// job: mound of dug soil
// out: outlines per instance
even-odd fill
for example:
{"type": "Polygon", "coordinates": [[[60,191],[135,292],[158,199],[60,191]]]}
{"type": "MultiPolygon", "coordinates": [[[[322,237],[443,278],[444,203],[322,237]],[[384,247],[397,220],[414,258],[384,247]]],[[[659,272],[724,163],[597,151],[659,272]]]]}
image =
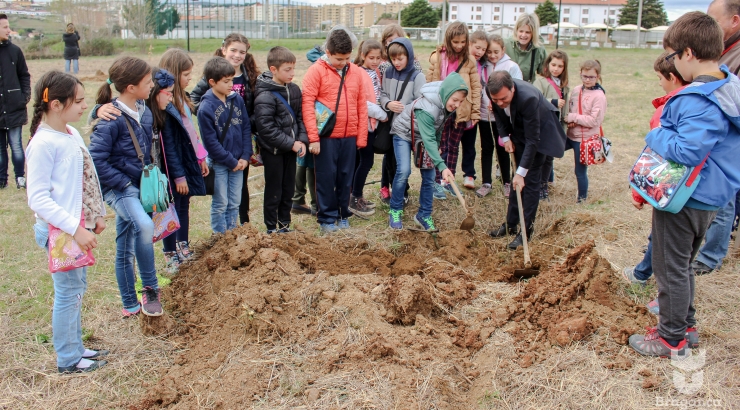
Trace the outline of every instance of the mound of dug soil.
{"type": "MultiPolygon", "coordinates": [[[[481,372],[472,358],[497,327],[514,335],[523,355],[528,352],[530,365],[537,350],[581,340],[599,329],[607,329],[622,344],[624,335],[650,322],[645,310],[617,295],[613,272],[589,243],[572,251],[563,265],[543,269],[542,275],[529,281],[520,293],[502,302],[503,295],[482,295],[480,288],[492,280],[508,281],[519,260],[516,253],[501,252],[484,234],[472,235],[465,232],[441,232],[438,250],[429,235],[404,232],[397,235],[392,252],[372,248],[365,239],[337,241],[300,232],[270,237],[247,225],[221,236],[212,246],[198,249],[199,258],[182,266],[162,297],[178,329],[170,329],[172,321],[161,321],[169,327],[158,333],[155,321],[147,325],[148,332],[166,334],[183,349],[139,404],[138,408],[176,407],[248,408],[259,402],[267,408],[305,406],[320,408],[471,408],[476,402],[465,394],[481,372]],[[499,298],[496,309],[482,302],[499,298]]],[[[554,254],[534,257],[545,267],[554,254]]]]}

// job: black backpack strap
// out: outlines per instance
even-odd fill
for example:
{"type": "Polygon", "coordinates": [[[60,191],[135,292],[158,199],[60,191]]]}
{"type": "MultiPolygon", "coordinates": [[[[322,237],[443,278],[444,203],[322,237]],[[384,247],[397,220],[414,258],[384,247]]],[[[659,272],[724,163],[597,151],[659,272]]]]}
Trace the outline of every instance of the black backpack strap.
{"type": "Polygon", "coordinates": [[[395,100],[393,101],[400,101],[399,98],[402,98],[409,81],[410,81],[411,76],[415,73],[415,69],[411,69],[405,78],[399,93],[397,94],[395,100]]]}
{"type": "Polygon", "coordinates": [[[536,48],[532,44],[530,68],[529,78],[529,82],[532,83],[533,81],[534,68],[535,54],[536,48]]]}
{"type": "Polygon", "coordinates": [[[219,143],[222,145],[225,138],[227,132],[231,124],[231,121],[234,109],[234,105],[233,100],[230,105],[229,112],[226,123],[219,138],[219,143]]]}
{"type": "Polygon", "coordinates": [[[346,74],[349,68],[349,65],[346,65],[342,71],[341,79],[339,87],[335,110],[334,109],[335,116],[338,111],[343,86],[345,79],[346,74]]]}

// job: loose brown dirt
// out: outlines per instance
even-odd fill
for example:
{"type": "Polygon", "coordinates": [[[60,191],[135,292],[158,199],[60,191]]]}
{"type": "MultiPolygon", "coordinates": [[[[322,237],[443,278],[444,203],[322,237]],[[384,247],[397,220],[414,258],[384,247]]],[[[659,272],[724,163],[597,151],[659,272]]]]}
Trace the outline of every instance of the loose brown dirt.
{"type": "MultiPolygon", "coordinates": [[[[592,241],[566,252],[563,246],[540,246],[533,259],[543,272],[527,282],[516,282],[511,273],[521,266],[521,252],[500,251],[501,245],[481,233],[454,231],[439,233],[439,250],[430,235],[401,231],[387,250],[362,239],[342,240],[317,237],[302,231],[271,237],[247,225],[217,238],[197,250],[197,259],[182,266],[163,296],[170,315],[143,323],[144,332],[168,337],[183,349],[170,366],[161,368],[162,379],[152,386],[137,408],[178,407],[246,408],[258,403],[317,408],[470,408],[476,404],[468,395],[481,373],[474,356],[496,331],[510,334],[518,355],[510,366],[529,367],[549,350],[607,332],[613,340],[609,351],[655,318],[618,291],[618,280],[608,262],[597,254],[592,241]],[[504,291],[490,291],[490,283],[501,282],[504,291]]],[[[558,225],[543,234],[539,241],[554,243],[561,237],[558,225]]],[[[615,369],[630,368],[631,360],[620,356],[612,363],[615,369]]]]}

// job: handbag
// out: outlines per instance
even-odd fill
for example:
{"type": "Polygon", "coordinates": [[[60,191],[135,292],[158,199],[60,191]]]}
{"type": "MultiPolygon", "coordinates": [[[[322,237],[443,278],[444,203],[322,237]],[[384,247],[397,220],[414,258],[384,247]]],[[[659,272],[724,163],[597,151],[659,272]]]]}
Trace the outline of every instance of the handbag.
{"type": "MultiPolygon", "coordinates": [[[[592,165],[596,165],[604,163],[608,158],[610,162],[613,160],[608,157],[613,158],[613,154],[611,151],[611,141],[607,138],[603,136],[603,129],[601,126],[599,135],[593,135],[587,138],[583,134],[583,127],[582,130],[582,140],[580,146],[580,155],[579,159],[580,163],[587,166],[592,165]],[[608,152],[604,145],[604,142],[608,143],[608,152]]],[[[582,101],[583,87],[579,94],[578,108],[579,110],[579,115],[582,115],[582,101]]]]}
{"type": "MultiPolygon", "coordinates": [[[[95,264],[95,259],[91,250],[84,252],[76,241],[73,236],[48,223],[48,264],[50,273],[63,272],[87,266],[91,266],[95,264]]],[[[84,230],[84,210],[80,219],[80,225],[84,230]]]]}
{"type": "MultiPolygon", "coordinates": [[[[152,215],[152,219],[154,226],[153,243],[165,238],[178,230],[181,226],[174,204],[174,197],[170,184],[169,187],[170,200],[167,209],[163,212],[154,212],[152,215]]],[[[162,147],[162,155],[164,159],[165,171],[169,178],[169,173],[163,141],[160,135],[160,140],[162,147]]]]}
{"type": "MultiPolygon", "coordinates": [[[[375,132],[375,139],[373,145],[373,150],[375,154],[385,154],[391,152],[393,145],[393,137],[391,130],[395,113],[391,111],[388,114],[388,120],[384,122],[379,122],[375,132]]],[[[398,101],[398,98],[402,97],[412,74],[413,74],[415,70],[411,70],[407,75],[402,85],[399,94],[398,92],[393,101],[398,101]]]]}
{"type": "Polygon", "coordinates": [[[319,137],[328,137],[332,134],[336,121],[336,113],[338,110],[343,86],[346,74],[349,68],[348,64],[342,71],[338,94],[337,97],[335,110],[333,111],[321,102],[317,101],[315,103],[315,110],[318,132],[319,137]]]}
{"type": "Polygon", "coordinates": [[[684,206],[695,190],[701,180],[700,172],[708,158],[709,153],[697,167],[690,167],[666,160],[646,145],[629,173],[629,182],[631,187],[656,209],[672,213],[678,213],[684,206]]]}
{"type": "MultiPolygon", "coordinates": [[[[212,164],[209,160],[208,164],[209,168],[209,173],[204,179],[206,191],[206,195],[213,195],[215,187],[215,174],[213,170],[212,164]]],[[[226,123],[219,138],[219,144],[223,145],[223,140],[225,139],[226,133],[231,125],[231,121],[234,109],[233,102],[230,105],[229,114],[228,114],[226,123]]]]}
{"type": "Polygon", "coordinates": [[[168,204],[167,197],[167,191],[168,181],[166,177],[153,162],[148,165],[145,164],[144,155],[128,118],[125,114],[123,117],[125,121],[135,149],[138,157],[142,164],[142,173],[139,186],[140,192],[140,201],[145,212],[149,213],[166,209],[168,204]]]}
{"type": "Polygon", "coordinates": [[[432,160],[424,146],[423,140],[421,138],[417,141],[415,140],[414,119],[414,102],[411,107],[411,122],[410,126],[411,134],[411,143],[413,151],[414,159],[414,165],[418,168],[422,170],[426,170],[433,169],[434,167],[432,160]]]}

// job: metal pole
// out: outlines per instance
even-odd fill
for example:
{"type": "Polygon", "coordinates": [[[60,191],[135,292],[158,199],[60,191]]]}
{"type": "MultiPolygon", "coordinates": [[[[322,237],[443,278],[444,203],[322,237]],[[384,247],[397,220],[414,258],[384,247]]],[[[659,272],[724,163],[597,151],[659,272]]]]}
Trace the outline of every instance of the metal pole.
{"type": "Polygon", "coordinates": [[[190,51],[190,0],[185,0],[185,36],[187,37],[188,41],[188,54],[190,51]]]}
{"type": "Polygon", "coordinates": [[[608,36],[609,32],[610,20],[610,0],[607,0],[607,18],[606,27],[607,25],[606,32],[606,37],[605,42],[609,42],[609,38],[608,36]]]}
{"type": "Polygon", "coordinates": [[[446,0],[443,0],[442,5],[442,20],[440,24],[440,29],[438,33],[438,43],[439,45],[442,41],[442,37],[444,36],[444,32],[445,24],[447,16],[447,4],[446,0]]]}
{"type": "Polygon", "coordinates": [[[560,0],[559,3],[558,16],[558,20],[556,36],[556,49],[560,48],[559,47],[559,34],[561,18],[562,2],[562,0],[560,0]]]}
{"type": "Polygon", "coordinates": [[[640,40],[641,28],[642,16],[643,4],[643,0],[639,0],[638,12],[637,19],[637,27],[636,48],[640,48],[640,40]]]}
{"type": "Polygon", "coordinates": [[[265,41],[269,41],[269,14],[268,10],[269,4],[268,0],[264,0],[263,9],[263,17],[265,24],[265,32],[264,37],[265,41]]]}

